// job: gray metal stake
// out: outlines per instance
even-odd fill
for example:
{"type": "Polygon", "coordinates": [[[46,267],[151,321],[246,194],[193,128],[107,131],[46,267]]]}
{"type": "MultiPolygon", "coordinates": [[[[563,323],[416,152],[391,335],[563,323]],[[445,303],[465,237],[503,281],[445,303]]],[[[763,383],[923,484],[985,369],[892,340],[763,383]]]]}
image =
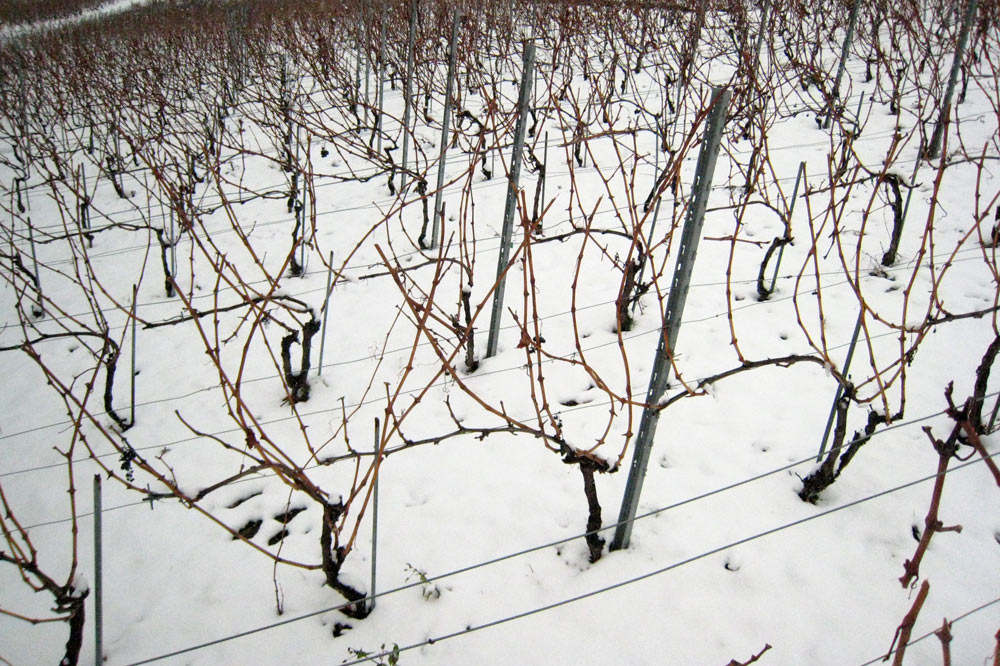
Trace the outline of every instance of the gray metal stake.
{"type": "Polygon", "coordinates": [[[517,204],[518,185],[527,122],[527,111],[535,54],[535,44],[529,41],[525,43],[523,59],[524,66],[520,87],[518,106],[518,117],[511,157],[511,162],[497,271],[496,289],[492,309],[489,337],[485,356],[489,358],[496,354],[500,324],[502,316],[506,273],[508,265],[513,225],[513,219],[517,204]]]}
{"type": "Polygon", "coordinates": [[[442,201],[448,141],[448,135],[450,127],[451,100],[453,89],[453,80],[455,76],[457,35],[458,35],[459,15],[457,7],[453,12],[453,20],[448,64],[448,68],[441,134],[437,180],[437,191],[435,196],[431,248],[437,247],[438,238],[439,221],[442,211],[442,201]]]}
{"type": "Polygon", "coordinates": [[[367,30],[364,30],[365,14],[364,2],[361,3],[361,30],[358,30],[357,38],[354,43],[354,52],[355,56],[354,71],[354,103],[361,105],[361,113],[365,114],[365,120],[369,119],[366,109],[368,103],[368,96],[366,93],[364,103],[360,103],[361,91],[361,45],[362,33],[367,34],[367,30]]]}
{"type": "Polygon", "coordinates": [[[834,87],[827,111],[827,115],[823,127],[829,129],[835,110],[836,104],[839,99],[842,79],[846,69],[846,63],[856,26],[861,0],[854,0],[850,13],[848,29],[842,47],[839,65],[834,87]]]}
{"type": "Polygon", "coordinates": [[[438,246],[439,238],[439,231],[443,234],[445,218],[446,202],[441,202],[441,208],[440,215],[435,217],[432,227],[432,232],[431,247],[434,248],[438,246]]]}
{"type": "MultiPolygon", "coordinates": [[[[549,134],[546,130],[544,137],[543,162],[543,175],[541,185],[541,191],[540,200],[543,211],[544,211],[546,204],[546,189],[548,160],[549,138],[549,134]]],[[[539,233],[542,231],[542,227],[541,220],[535,220],[535,231],[539,233]]]]}
{"type": "Polygon", "coordinates": [[[135,388],[136,366],[136,339],[137,321],[136,317],[137,297],[137,285],[133,284],[133,295],[131,311],[131,385],[130,393],[131,401],[131,407],[130,426],[135,424],[135,388]]]}
{"type": "Polygon", "coordinates": [[[955,54],[953,59],[947,87],[939,118],[934,130],[931,141],[926,152],[926,159],[934,159],[938,157],[940,150],[944,131],[950,115],[953,96],[968,40],[969,33],[978,7],[978,0],[968,0],[955,54]]]}
{"type": "Polygon", "coordinates": [[[991,434],[994,430],[994,428],[1000,408],[1000,396],[998,396],[997,400],[993,409],[992,412],[988,428],[986,429],[987,434],[991,434]]]}
{"type": "MultiPolygon", "coordinates": [[[[380,458],[375,462],[376,468],[375,477],[373,481],[372,528],[371,574],[370,579],[370,604],[368,608],[369,613],[374,610],[376,603],[375,597],[376,593],[377,546],[378,500],[378,492],[379,480],[378,467],[381,462],[380,458]]],[[[380,443],[380,422],[377,417],[375,420],[375,455],[379,457],[380,443]]]]}
{"type": "MultiPolygon", "coordinates": [[[[537,88],[538,90],[538,81],[537,76],[533,76],[532,87],[531,99],[535,101],[538,97],[537,88]]],[[[537,75],[537,69],[536,72],[537,75]]]]}
{"type": "Polygon", "coordinates": [[[903,209],[901,222],[905,222],[911,199],[913,190],[915,189],[916,183],[915,179],[918,172],[921,161],[918,153],[918,158],[915,162],[913,173],[911,175],[910,183],[903,209]]]}
{"type": "Polygon", "coordinates": [[[386,35],[386,24],[383,7],[383,11],[380,17],[380,38],[378,58],[378,114],[376,123],[377,143],[377,152],[380,156],[382,152],[382,138],[384,103],[384,92],[385,76],[384,51],[386,35]]]}
{"type": "Polygon", "coordinates": [[[756,79],[757,71],[759,66],[760,56],[770,12],[771,0],[765,0],[762,10],[761,20],[755,48],[754,70],[754,74],[753,78],[756,79]]]}
{"type": "Polygon", "coordinates": [[[362,19],[364,26],[364,45],[365,65],[364,82],[365,80],[364,93],[364,103],[363,107],[364,119],[366,125],[369,113],[371,57],[370,56],[370,32],[369,28],[370,20],[368,16],[368,1],[362,3],[362,19]]]}
{"type": "MultiPolygon", "coordinates": [[[[86,176],[85,165],[81,164],[81,180],[82,196],[78,201],[78,209],[79,219],[78,226],[83,230],[89,232],[91,227],[89,209],[90,201],[90,197],[87,191],[86,176]]],[[[88,247],[93,248],[93,235],[86,234],[84,237],[88,239],[88,247]]]]}
{"type": "Polygon", "coordinates": [[[102,563],[102,491],[100,474],[95,474],[93,485],[94,525],[94,558],[95,580],[94,612],[95,618],[95,666],[102,666],[103,658],[103,609],[102,588],[103,584],[102,563]]]}
{"type": "Polygon", "coordinates": [[[300,214],[300,257],[299,263],[301,267],[301,276],[304,280],[306,276],[306,225],[308,198],[308,190],[305,182],[302,183],[302,198],[300,214]]]}
{"type": "MultiPolygon", "coordinates": [[[[806,164],[804,161],[800,163],[797,174],[791,202],[787,207],[786,224],[790,227],[792,217],[797,199],[797,195],[800,183],[805,174],[806,164]]],[[[773,292],[777,281],[780,265],[785,247],[785,245],[781,245],[778,249],[778,254],[776,258],[772,277],[772,281],[769,290],[773,292]]]]}
{"type": "Polygon", "coordinates": [[[326,331],[328,315],[328,305],[331,293],[332,276],[333,268],[333,260],[334,254],[331,249],[329,256],[328,276],[324,302],[323,309],[323,319],[321,333],[320,349],[318,362],[317,375],[321,377],[323,364],[323,356],[325,347],[326,331]]]}
{"type": "Polygon", "coordinates": [[[412,0],[411,10],[409,22],[409,35],[408,40],[407,63],[404,102],[403,141],[402,155],[400,193],[405,189],[407,180],[406,173],[408,158],[409,130],[412,102],[412,84],[414,64],[414,57],[416,22],[416,17],[418,0],[412,0]]]}
{"type": "Polygon", "coordinates": [[[653,122],[655,127],[654,132],[654,138],[655,142],[654,151],[654,179],[658,179],[659,175],[659,164],[661,140],[659,123],[654,118],[653,122]]]}
{"type": "MultiPolygon", "coordinates": [[[[355,92],[354,99],[356,106],[360,100],[358,99],[361,93],[361,63],[362,57],[360,39],[356,43],[355,84],[355,92]]],[[[362,105],[362,113],[364,113],[364,107],[367,103],[367,96],[362,105]]]]}
{"type": "Polygon", "coordinates": [[[176,262],[176,247],[179,240],[176,235],[175,218],[175,212],[173,206],[169,207],[170,215],[171,254],[170,277],[176,282],[177,273],[176,262]]]}
{"type": "MultiPolygon", "coordinates": [[[[843,395],[844,391],[843,385],[839,383],[825,428],[820,447],[816,460],[817,464],[821,462],[827,446],[827,440],[831,431],[836,412],[836,407],[843,395]]],[[[859,314],[843,368],[841,372],[846,377],[852,360],[861,326],[864,312],[864,307],[859,314]]]]}
{"type": "Polygon", "coordinates": [[[634,450],[625,491],[611,550],[617,550],[628,547],[660,411],[658,404],[665,391],[681,322],[697,248],[700,239],[724,124],[731,95],[728,89],[714,88],[712,98],[712,109],[707,121],[707,126],[696,169],[692,199],[687,212],[665,314],[646,400],[647,406],[643,412],[638,433],[633,444],[634,450]]]}
{"type": "Polygon", "coordinates": [[[35,306],[32,310],[32,314],[36,317],[41,317],[44,312],[43,303],[43,295],[39,269],[37,259],[36,246],[33,235],[33,226],[31,222],[30,193],[25,183],[21,185],[24,187],[24,199],[28,216],[27,219],[28,232],[34,273],[34,279],[37,295],[37,302],[35,306]]]}

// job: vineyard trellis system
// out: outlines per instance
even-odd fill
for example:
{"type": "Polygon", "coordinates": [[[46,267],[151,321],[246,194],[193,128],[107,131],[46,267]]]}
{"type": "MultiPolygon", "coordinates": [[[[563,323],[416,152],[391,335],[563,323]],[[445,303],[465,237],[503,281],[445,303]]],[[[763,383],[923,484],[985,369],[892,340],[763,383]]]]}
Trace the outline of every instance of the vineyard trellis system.
{"type": "MultiPolygon", "coordinates": [[[[259,556],[270,564],[275,613],[285,613],[284,571],[334,591],[354,626],[376,621],[374,547],[365,555],[380,477],[382,517],[392,515],[390,474],[433,449],[494,445],[510,466],[528,443],[558,462],[577,480],[557,500],[577,513],[562,526],[580,543],[579,570],[612,569],[627,556],[633,516],[668,501],[639,497],[651,453],[666,462],[693,437],[714,441],[757,430],[797,461],[822,441],[814,467],[780,496],[787,512],[842,501],[840,476],[873,483],[902,449],[862,447],[884,433],[916,449],[894,426],[949,405],[919,447],[938,474],[917,550],[900,580],[910,588],[934,533],[953,531],[936,518],[950,460],[974,458],[988,472],[978,491],[996,505],[1000,481],[991,434],[996,426],[1000,231],[1000,5],[994,0],[883,2],[703,0],[687,2],[469,2],[442,0],[263,1],[165,0],[120,11],[0,30],[0,182],[1,368],[12,384],[0,431],[0,589],[0,624],[69,625],[62,663],[76,664],[86,652],[87,567],[102,556],[80,547],[87,510],[76,497],[80,480],[101,474],[119,507],[148,501],[151,525],[187,508],[228,536],[227,558],[259,556]],[[608,550],[604,509],[621,501],[617,534],[608,550]],[[795,408],[797,385],[833,407],[795,408]],[[375,420],[375,446],[354,445],[375,420]],[[635,447],[634,480],[620,473],[635,447]],[[738,424],[741,403],[762,403],[738,424]]],[[[115,612],[105,593],[96,658],[139,659],[121,649],[167,653],[107,635],[115,612]]],[[[402,558],[426,595],[442,595],[382,523],[379,562],[402,558]]],[[[898,664],[923,601],[902,619],[898,664]]],[[[41,4],[31,13],[8,7],[3,21],[56,14],[41,4]]]]}

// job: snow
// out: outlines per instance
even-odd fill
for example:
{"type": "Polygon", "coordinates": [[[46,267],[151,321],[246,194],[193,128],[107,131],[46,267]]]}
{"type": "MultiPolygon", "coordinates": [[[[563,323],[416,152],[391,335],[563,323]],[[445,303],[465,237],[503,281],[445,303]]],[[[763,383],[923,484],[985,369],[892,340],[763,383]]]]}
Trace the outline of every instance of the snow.
{"type": "Polygon", "coordinates": [[[78,598],[82,597],[88,594],[90,590],[89,582],[84,574],[78,572],[73,579],[71,596],[78,598]]]}
{"type": "MultiPolygon", "coordinates": [[[[178,247],[177,285],[195,309],[219,311],[184,325],[137,329],[136,424],[121,436],[102,408],[103,372],[82,347],[94,340],[67,338],[37,344],[45,365],[78,393],[94,380],[90,421],[74,436],[79,407],[62,402],[35,361],[19,350],[0,352],[6,398],[0,406],[0,486],[37,550],[41,567],[71,581],[76,594],[86,593],[93,568],[90,480],[102,468],[125,475],[116,442],[122,438],[164,476],[160,481],[133,464],[136,490],[104,479],[104,647],[108,664],[132,663],[214,642],[162,663],[339,663],[398,646],[400,664],[726,664],[767,650],[759,664],[861,664],[883,656],[915,596],[898,582],[926,515],[938,458],[922,428],[943,439],[951,429],[943,389],[951,381],[958,404],[972,393],[974,373],[995,332],[995,313],[929,327],[901,380],[880,394],[902,351],[899,333],[884,322],[923,330],[927,312],[938,314],[929,290],[954,314],[990,308],[997,302],[996,256],[973,231],[977,188],[991,201],[1000,184],[992,169],[956,160],[942,175],[931,257],[923,254],[922,225],[932,210],[932,191],[915,191],[897,264],[871,276],[888,242],[892,219],[870,180],[853,186],[841,219],[828,218],[829,192],[799,201],[775,293],[761,302],[754,287],[763,250],[784,228],[775,212],[749,206],[738,237],[765,244],[719,241],[738,228],[730,203],[740,197],[750,142],[724,138],[678,345],[676,364],[687,387],[748,361],[810,353],[817,362],[765,366],[720,379],[691,394],[672,372],[629,547],[590,563],[583,538],[587,516],[581,475],[548,440],[504,431],[429,441],[459,428],[503,429],[502,413],[529,429],[561,426],[564,443],[617,470],[595,476],[606,529],[616,522],[649,379],[676,250],[653,243],[657,281],[641,299],[632,330],[619,332],[614,309],[630,240],[596,233],[545,240],[580,227],[594,209],[593,229],[622,230],[654,182],[652,135],[640,134],[633,184],[609,139],[592,139],[586,168],[553,147],[546,192],[555,201],[531,250],[533,275],[520,260],[524,231],[517,223],[506,287],[505,311],[497,356],[484,358],[506,183],[501,165],[491,181],[474,172],[476,241],[464,236],[462,152],[448,153],[457,181],[446,190],[448,258],[472,252],[476,279],[416,248],[421,205],[391,196],[383,179],[334,185],[328,174],[344,173],[344,156],[309,154],[318,175],[316,225],[303,278],[282,277],[270,293],[299,299],[321,318],[331,249],[336,257],[322,376],[316,370],[321,333],[313,341],[310,401],[289,406],[280,374],[280,341],[292,317],[273,307],[252,334],[245,310],[221,311],[271,289],[264,272],[276,275],[287,257],[292,226],[284,198],[259,199],[232,207],[260,263],[239,243],[225,210],[203,216],[199,238],[211,238],[254,291],[220,284],[187,233],[178,247]],[[334,501],[353,501],[341,540],[354,539],[340,578],[357,589],[370,591],[373,507],[370,493],[376,417],[388,452],[378,470],[377,608],[363,621],[334,610],[344,601],[317,570],[322,511],[305,490],[282,483],[272,471],[244,474],[190,507],[174,499],[149,499],[172,480],[189,496],[246,470],[249,435],[274,442],[334,501]],[[848,436],[863,427],[870,409],[905,412],[898,427],[882,427],[815,506],[798,500],[801,479],[813,471],[823,429],[858,312],[857,288],[871,309],[849,373],[865,403],[850,406],[848,436]],[[433,337],[415,330],[433,287],[439,312],[467,325],[460,295],[470,296],[479,369],[466,373],[454,329],[432,321],[433,337]],[[253,415],[245,431],[234,416],[237,394],[253,415]],[[259,530],[244,543],[229,533],[260,520],[259,530]],[[207,348],[218,354],[229,387],[225,390],[207,348]],[[530,277],[536,282],[535,302],[523,294],[530,277]],[[551,412],[535,408],[543,387],[551,412]],[[66,494],[68,470],[75,481],[76,496],[66,494]],[[278,566],[263,550],[293,563],[278,566]],[[457,370],[442,372],[441,355],[457,370]]],[[[983,664],[993,653],[1000,616],[1000,491],[978,456],[951,462],[940,519],[964,530],[936,534],[920,568],[932,590],[912,632],[915,639],[968,612],[953,628],[952,663],[983,664]]],[[[121,349],[113,406],[128,416],[131,284],[139,282],[137,317],[159,323],[187,312],[178,297],[165,297],[155,236],[119,229],[97,235],[89,257],[104,291],[75,285],[67,243],[38,245],[45,296],[86,322],[93,296],[121,349]]],[[[805,112],[778,119],[769,134],[771,196],[790,191],[800,159],[809,163],[809,186],[819,191],[829,180],[827,155],[838,146],[805,112]]],[[[948,141],[997,152],[996,75],[981,61],[948,141]]],[[[66,641],[64,623],[28,624],[0,613],[0,657],[15,664],[57,662],[66,641]]],[[[878,170],[894,137],[896,119],[876,103],[856,144],[858,158],[878,170]]],[[[31,592],[11,566],[0,561],[0,608],[36,617],[48,614],[52,599],[31,592]]],[[[286,188],[271,154],[228,163],[234,180],[255,191],[286,188]]],[[[103,176],[93,194],[93,209],[114,220],[146,210],[143,194],[123,202],[103,176]]],[[[0,347],[24,341],[16,308],[21,296],[7,278],[0,294],[0,347]]],[[[30,202],[34,222],[58,234],[59,203],[38,186],[30,202]]],[[[940,664],[940,643],[932,636],[908,648],[906,664],[940,664]]],[[[257,107],[242,108],[248,141],[268,142],[257,107]]],[[[863,62],[851,59],[846,108],[865,90],[863,62]]],[[[919,140],[908,132],[897,172],[908,174],[919,140]]],[[[632,77],[641,96],[658,96],[655,75],[647,71],[632,77]]],[[[0,183],[9,202],[13,157],[4,143],[0,183]]],[[[82,661],[94,660],[91,593],[82,661]]],[[[430,156],[438,134],[419,115],[419,132],[430,156]]],[[[672,232],[668,189],[655,237],[672,232]]],[[[681,169],[681,201],[689,194],[695,151],[681,169]]],[[[520,183],[530,208],[536,177],[524,169],[520,183]]],[[[386,90],[390,114],[402,116],[402,95],[386,90]]],[[[933,186],[934,164],[924,164],[917,181],[933,186]]],[[[209,180],[196,195],[217,201],[218,187],[209,180]]],[[[41,331],[57,330],[51,312],[35,323],[41,331]]],[[[128,176],[126,189],[144,193],[142,176],[128,176]]],[[[1000,444],[995,433],[982,441],[994,456],[1000,444]]],[[[713,67],[712,81],[725,81],[726,65],[713,67]]],[[[1000,387],[994,372],[986,413],[1000,387]]],[[[590,87],[577,75],[576,95],[590,87]]],[[[546,117],[555,140],[559,121],[546,117]]]]}
{"type": "Polygon", "coordinates": [[[111,0],[95,7],[78,12],[71,16],[11,25],[0,26],[0,44],[29,36],[34,33],[45,31],[57,31],[62,28],[75,25],[81,22],[95,21],[113,14],[125,12],[134,7],[150,3],[155,0],[111,0]]]}

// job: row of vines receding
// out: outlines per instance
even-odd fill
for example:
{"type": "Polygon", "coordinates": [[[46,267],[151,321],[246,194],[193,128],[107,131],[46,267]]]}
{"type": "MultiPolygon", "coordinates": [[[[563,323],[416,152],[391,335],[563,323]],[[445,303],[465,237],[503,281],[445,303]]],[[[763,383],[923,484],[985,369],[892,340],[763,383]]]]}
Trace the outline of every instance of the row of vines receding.
{"type": "MultiPolygon", "coordinates": [[[[583,478],[579,526],[591,564],[607,553],[602,509],[619,498],[598,495],[600,478],[626,471],[643,410],[659,410],[661,423],[691,400],[712,400],[721,386],[793,380],[811,382],[836,397],[821,457],[801,473],[800,500],[817,504],[847,469],[863,465],[865,444],[913,416],[912,396],[945,389],[955,431],[943,442],[928,434],[942,461],[976,454],[997,474],[986,439],[997,418],[990,377],[998,351],[1000,186],[993,176],[1000,154],[1000,4],[979,0],[951,101],[947,98],[953,56],[962,40],[962,2],[863,1],[853,24],[850,2],[715,0],[684,2],[292,2],[152,2],[103,17],[37,29],[8,27],[0,43],[0,269],[3,283],[0,359],[34,375],[60,425],[37,442],[58,468],[70,519],[49,553],[36,546],[19,480],[0,474],[0,563],[51,598],[52,612],[9,608],[0,598],[0,612],[29,622],[68,621],[67,663],[77,663],[83,639],[79,487],[97,471],[144,501],[197,511],[238,542],[281,565],[315,573],[344,599],[343,613],[361,619],[372,611],[365,586],[349,571],[381,467],[448,440],[532,439],[583,478]],[[682,330],[666,396],[647,404],[650,365],[663,322],[713,88],[732,93],[685,325],[712,319],[714,329],[682,330]],[[923,372],[936,336],[974,323],[975,365],[952,377],[923,372]],[[262,491],[285,497],[275,532],[235,508],[262,491]],[[523,162],[515,193],[512,240],[502,252],[503,197],[514,161],[523,162]],[[522,147],[517,133],[525,44],[535,44],[522,147]],[[452,82],[448,78],[454,10],[458,17],[452,82]],[[927,151],[941,122],[945,136],[938,156],[927,151]],[[854,361],[843,363],[856,318],[854,361]],[[487,333],[500,339],[497,355],[487,354],[487,333]],[[696,338],[711,354],[685,354],[696,338]],[[292,519],[315,527],[292,537],[292,519]]],[[[15,3],[0,20],[13,23],[36,16],[15,3]]],[[[930,515],[918,553],[942,525],[930,515]]],[[[917,577],[919,553],[904,573],[904,586],[917,577]]]]}

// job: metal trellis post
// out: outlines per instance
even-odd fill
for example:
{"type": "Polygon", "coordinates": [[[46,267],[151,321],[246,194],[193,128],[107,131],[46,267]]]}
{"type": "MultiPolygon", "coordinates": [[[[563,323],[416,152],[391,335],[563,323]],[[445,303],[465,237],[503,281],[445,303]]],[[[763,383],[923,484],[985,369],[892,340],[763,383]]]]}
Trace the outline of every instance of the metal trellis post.
{"type": "Polygon", "coordinates": [[[628,547],[660,411],[658,404],[667,387],[667,381],[678,335],[698,244],[700,237],[731,92],[717,87],[712,94],[712,109],[708,119],[703,143],[699,156],[694,180],[692,200],[687,212],[668,300],[663,327],[660,336],[646,400],[647,405],[642,414],[639,430],[633,445],[634,451],[611,551],[628,547]]]}
{"type": "Polygon", "coordinates": [[[952,63],[944,100],[941,106],[940,115],[925,155],[927,159],[934,159],[938,157],[940,150],[944,132],[947,125],[951,110],[953,96],[968,40],[969,33],[978,8],[978,0],[968,0],[959,36],[955,54],[952,63]]]}
{"type": "Polygon", "coordinates": [[[378,507],[378,493],[380,457],[380,421],[376,417],[375,422],[374,435],[375,455],[378,457],[375,462],[375,475],[373,483],[372,526],[371,574],[370,577],[370,600],[368,610],[369,614],[375,608],[376,600],[377,541],[378,507]]]}
{"type": "Polygon", "coordinates": [[[755,47],[755,55],[753,67],[753,80],[756,80],[758,70],[760,61],[760,53],[762,49],[765,34],[770,15],[771,0],[765,0],[761,15],[761,20],[755,47]]]}
{"type": "Polygon", "coordinates": [[[102,666],[103,658],[103,610],[102,587],[103,583],[102,564],[102,527],[101,523],[102,509],[102,491],[100,474],[94,475],[93,490],[94,524],[94,562],[95,576],[94,605],[95,627],[95,666],[102,666]]]}
{"type": "MultiPolygon", "coordinates": [[[[799,187],[806,171],[806,163],[802,161],[799,166],[795,184],[790,202],[787,206],[786,221],[786,234],[790,237],[790,232],[791,222],[797,199],[799,187]]],[[[774,291],[779,274],[780,265],[782,260],[785,246],[781,245],[778,249],[778,254],[776,258],[769,291],[774,291]]]]}
{"type": "Polygon", "coordinates": [[[34,275],[33,274],[37,298],[36,304],[32,309],[32,314],[37,318],[41,317],[44,313],[43,302],[43,294],[40,275],[37,258],[36,245],[33,233],[33,226],[31,220],[30,191],[29,191],[25,180],[22,184],[27,214],[27,223],[30,248],[31,252],[34,275]]]}
{"type": "Polygon", "coordinates": [[[405,90],[404,103],[403,140],[400,189],[401,193],[405,189],[407,181],[406,173],[408,158],[409,134],[409,127],[412,105],[412,83],[413,75],[417,6],[419,0],[413,0],[410,13],[405,90]]]}
{"type": "Polygon", "coordinates": [[[850,13],[848,27],[842,47],[839,66],[834,86],[827,111],[827,115],[823,126],[825,130],[830,127],[832,118],[836,111],[836,106],[840,96],[840,88],[844,74],[846,70],[846,63],[849,53],[855,30],[861,2],[861,0],[854,0],[850,13]]]}
{"type": "Polygon", "coordinates": [[[1000,396],[999,394],[997,400],[991,414],[990,421],[986,431],[989,434],[993,433],[995,424],[997,420],[998,412],[1000,412],[1000,396]]]}
{"type": "Polygon", "coordinates": [[[329,254],[328,276],[326,289],[323,308],[323,317],[317,373],[318,377],[322,374],[323,362],[323,358],[325,347],[326,332],[329,306],[328,306],[331,293],[332,276],[333,268],[333,260],[334,254],[332,249],[329,254]]]}
{"type": "Polygon", "coordinates": [[[535,54],[535,44],[529,41],[524,45],[523,70],[518,103],[518,117],[511,157],[511,163],[497,270],[497,281],[492,310],[486,357],[491,357],[496,354],[500,324],[502,314],[506,273],[508,266],[514,215],[517,205],[518,184],[527,122],[527,111],[535,54]]]}
{"type": "Polygon", "coordinates": [[[442,201],[448,141],[448,135],[450,127],[451,100],[453,89],[453,80],[455,76],[457,39],[459,22],[459,16],[458,9],[453,9],[453,16],[446,88],[442,121],[441,135],[437,181],[437,191],[435,196],[431,248],[437,247],[439,236],[440,217],[442,213],[442,201]]]}
{"type": "Polygon", "coordinates": [[[380,156],[382,152],[382,135],[384,106],[385,66],[384,57],[386,33],[385,8],[383,7],[380,17],[380,38],[378,56],[377,62],[378,66],[378,85],[377,89],[378,107],[378,113],[375,126],[377,146],[377,152],[380,156]]]}
{"type": "MultiPolygon", "coordinates": [[[[816,462],[820,463],[826,451],[827,441],[835,418],[837,405],[844,393],[844,385],[839,383],[837,389],[835,396],[825,428],[816,462]]],[[[863,307],[859,314],[845,361],[842,370],[842,374],[846,377],[852,360],[861,327],[864,311],[863,307]]]]}
{"type": "MultiPolygon", "coordinates": [[[[171,285],[176,282],[177,274],[176,249],[179,238],[177,237],[175,221],[175,211],[172,205],[169,210],[170,214],[170,271],[171,285]]],[[[173,297],[173,290],[171,286],[169,297],[173,297]]]]}
{"type": "Polygon", "coordinates": [[[914,169],[911,175],[910,184],[905,201],[902,214],[901,224],[904,223],[907,216],[913,190],[916,188],[916,176],[918,172],[920,164],[920,159],[917,159],[915,163],[914,169]]]}
{"type": "MultiPolygon", "coordinates": [[[[299,253],[300,277],[306,279],[306,225],[308,198],[308,185],[305,170],[301,169],[301,155],[304,144],[302,138],[303,126],[298,124],[296,134],[296,168],[299,172],[301,177],[301,188],[296,205],[296,216],[299,227],[299,238],[300,244],[298,249],[299,253]]],[[[300,115],[302,114],[300,100],[300,115]]],[[[310,158],[306,154],[306,161],[310,158]]]]}
{"type": "MultiPolygon", "coordinates": [[[[546,205],[546,187],[548,163],[549,139],[549,132],[546,130],[544,137],[543,161],[540,202],[543,212],[546,205]]],[[[541,233],[543,227],[541,219],[534,220],[535,228],[535,233],[541,233]]]]}
{"type": "MultiPolygon", "coordinates": [[[[361,105],[361,113],[364,118],[361,124],[368,123],[368,92],[370,87],[368,81],[368,76],[371,72],[371,64],[368,55],[368,44],[369,40],[368,29],[368,3],[362,0],[361,5],[361,29],[358,38],[358,69],[361,70],[361,65],[362,51],[364,51],[365,69],[365,97],[364,101],[361,105]],[[360,44],[363,38],[364,44],[360,44]]],[[[358,94],[361,94],[361,76],[359,71],[358,78],[358,94]]]]}
{"type": "Polygon", "coordinates": [[[130,396],[131,401],[130,422],[130,426],[135,425],[135,401],[136,353],[137,321],[136,317],[137,297],[137,285],[134,283],[132,293],[131,322],[131,373],[130,396]]]}

